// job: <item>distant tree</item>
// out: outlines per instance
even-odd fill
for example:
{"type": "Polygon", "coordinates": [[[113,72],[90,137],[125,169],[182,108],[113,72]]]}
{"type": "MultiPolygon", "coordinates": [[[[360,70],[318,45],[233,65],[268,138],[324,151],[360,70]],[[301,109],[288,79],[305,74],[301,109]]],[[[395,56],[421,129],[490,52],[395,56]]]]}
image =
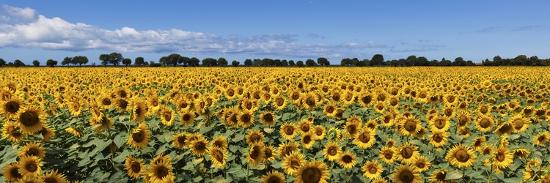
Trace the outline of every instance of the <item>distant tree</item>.
{"type": "Polygon", "coordinates": [[[114,65],[117,66],[118,66],[118,64],[125,58],[122,55],[122,54],[116,52],[112,52],[114,53],[109,54],[109,62],[114,65]]]}
{"type": "Polygon", "coordinates": [[[352,60],[349,58],[344,58],[341,60],[341,64],[339,65],[344,66],[351,66],[352,64],[352,60]]]}
{"type": "Polygon", "coordinates": [[[168,65],[177,66],[178,62],[183,62],[182,56],[178,54],[174,54],[176,53],[172,54],[171,53],[168,57],[167,55],[164,65],[168,65]]]}
{"type": "Polygon", "coordinates": [[[371,57],[370,65],[379,66],[383,65],[384,63],[384,58],[382,54],[377,54],[373,55],[372,59],[371,57]]]}
{"type": "Polygon", "coordinates": [[[315,61],[312,59],[307,59],[306,61],[306,65],[310,67],[312,66],[316,66],[317,65],[315,61]]]}
{"type": "Polygon", "coordinates": [[[124,58],[122,61],[122,63],[126,66],[127,66],[131,65],[132,61],[130,58],[124,58]]]}
{"type": "Polygon", "coordinates": [[[330,65],[330,63],[327,58],[321,57],[317,59],[317,63],[322,66],[326,66],[330,65]]]}
{"type": "Polygon", "coordinates": [[[217,64],[219,66],[227,66],[228,64],[228,62],[225,58],[221,57],[219,59],[218,57],[217,64]]]}
{"type": "Polygon", "coordinates": [[[6,61],[4,59],[0,58],[0,67],[2,67],[6,65],[6,61]]]}
{"type": "Polygon", "coordinates": [[[109,64],[110,58],[109,60],[109,55],[107,54],[102,54],[99,56],[99,60],[101,60],[101,64],[105,66],[109,64]]]}
{"type": "Polygon", "coordinates": [[[429,60],[425,57],[421,56],[416,59],[418,60],[416,60],[418,65],[421,66],[428,66],[430,65],[429,60]]]}
{"type": "Polygon", "coordinates": [[[304,65],[304,62],[302,61],[297,61],[296,64],[296,66],[301,67],[305,66],[304,65]]]}
{"type": "Polygon", "coordinates": [[[198,58],[194,57],[192,57],[189,61],[189,65],[192,66],[199,66],[199,64],[200,60],[198,58]]]}
{"type": "Polygon", "coordinates": [[[240,63],[236,60],[233,60],[232,62],[232,66],[236,66],[234,67],[239,66],[240,63]]]}
{"type": "Polygon", "coordinates": [[[17,59],[13,62],[13,65],[16,67],[26,66],[25,65],[21,60],[17,59]]]}
{"type": "Polygon", "coordinates": [[[33,62],[33,66],[38,67],[40,64],[41,63],[37,60],[34,60],[33,62]]]}
{"type": "Polygon", "coordinates": [[[532,64],[527,64],[527,63],[529,60],[527,56],[525,55],[520,55],[516,56],[513,60],[512,66],[513,65],[530,65],[532,64]]]}
{"type": "Polygon", "coordinates": [[[136,57],[134,63],[134,65],[139,66],[145,65],[145,62],[143,57],[136,57]]]}
{"type": "Polygon", "coordinates": [[[217,60],[213,58],[204,58],[202,61],[202,65],[205,66],[217,66],[217,60]]]}
{"type": "Polygon", "coordinates": [[[46,65],[50,67],[52,67],[56,66],[58,62],[52,59],[48,59],[46,62],[46,65]]]}
{"type": "Polygon", "coordinates": [[[453,63],[449,60],[447,60],[444,58],[443,57],[440,63],[441,66],[451,66],[452,64],[453,63]]]}
{"type": "Polygon", "coordinates": [[[289,64],[287,60],[282,60],[281,62],[281,66],[288,66],[289,64]]]}
{"type": "Polygon", "coordinates": [[[247,59],[244,61],[244,65],[247,66],[252,66],[253,64],[252,60],[251,59],[247,59]]]}
{"type": "Polygon", "coordinates": [[[295,64],[294,60],[289,60],[288,62],[289,66],[293,66],[291,67],[296,66],[296,62],[295,64]]]}
{"type": "Polygon", "coordinates": [[[69,63],[74,65],[78,64],[80,66],[84,65],[82,64],[87,64],[89,60],[88,59],[86,56],[74,56],[76,57],[72,57],[70,62],[69,63]]]}
{"type": "Polygon", "coordinates": [[[71,64],[71,63],[73,59],[70,57],[65,57],[62,62],[61,64],[64,66],[71,64]]]}

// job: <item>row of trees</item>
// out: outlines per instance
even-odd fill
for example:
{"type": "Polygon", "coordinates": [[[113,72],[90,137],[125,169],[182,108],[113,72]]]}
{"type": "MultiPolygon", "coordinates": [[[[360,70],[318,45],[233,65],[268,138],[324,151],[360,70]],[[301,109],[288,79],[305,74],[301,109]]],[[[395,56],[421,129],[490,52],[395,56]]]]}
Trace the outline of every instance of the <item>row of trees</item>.
{"type": "MultiPolygon", "coordinates": [[[[526,55],[520,55],[514,58],[503,58],[496,56],[491,60],[487,59],[483,60],[479,65],[470,60],[466,60],[459,56],[453,60],[448,60],[444,58],[440,60],[429,60],[425,57],[412,55],[406,58],[389,60],[385,60],[383,54],[375,54],[371,59],[343,58],[340,63],[341,66],[472,66],[476,65],[493,66],[550,66],[550,59],[540,59],[536,56],[527,57],[526,55]]],[[[117,66],[121,64],[128,66],[132,65],[137,66],[149,66],[153,67],[168,66],[227,66],[231,63],[231,66],[241,66],[240,62],[236,60],[230,62],[223,57],[217,58],[205,58],[201,60],[195,57],[187,57],[176,53],[161,57],[158,62],[152,61],[147,61],[142,57],[136,57],[133,61],[132,59],[123,57],[121,53],[114,52],[109,54],[101,54],[99,58],[101,65],[105,66],[110,65],[117,66]]],[[[315,60],[311,59],[294,61],[295,60],[277,59],[266,58],[260,59],[245,59],[243,65],[248,66],[283,67],[288,66],[307,67],[316,66],[330,66],[331,64],[327,58],[321,57],[315,60]]],[[[65,57],[61,63],[64,66],[80,66],[88,64],[89,60],[86,56],[77,56],[73,57],[65,57]]],[[[13,67],[27,66],[22,61],[18,59],[8,63],[4,60],[0,58],[0,67],[5,66],[15,66],[13,67]]],[[[46,65],[51,67],[59,65],[57,60],[50,59],[46,61],[46,65]]],[[[39,66],[40,62],[35,60],[31,63],[35,66],[39,66]]]]}

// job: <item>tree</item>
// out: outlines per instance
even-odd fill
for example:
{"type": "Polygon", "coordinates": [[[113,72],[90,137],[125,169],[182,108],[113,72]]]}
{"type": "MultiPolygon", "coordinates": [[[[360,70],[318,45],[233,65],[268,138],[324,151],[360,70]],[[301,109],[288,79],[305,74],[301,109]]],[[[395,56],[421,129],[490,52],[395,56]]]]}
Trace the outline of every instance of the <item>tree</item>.
{"type": "Polygon", "coordinates": [[[217,60],[213,58],[204,58],[202,61],[202,65],[205,66],[217,66],[217,60]]]}
{"type": "Polygon", "coordinates": [[[221,57],[219,59],[218,57],[217,64],[219,66],[227,66],[228,64],[228,62],[225,58],[221,57]]]}
{"type": "Polygon", "coordinates": [[[6,65],[6,61],[4,59],[0,58],[0,67],[2,67],[6,65]]]}
{"type": "Polygon", "coordinates": [[[322,66],[326,66],[330,65],[330,62],[328,61],[329,60],[323,57],[321,57],[317,59],[317,63],[322,66]]]}
{"type": "Polygon", "coordinates": [[[302,61],[297,61],[296,64],[298,67],[303,67],[304,66],[304,62],[302,61]]]}
{"type": "Polygon", "coordinates": [[[244,65],[247,66],[252,66],[253,64],[252,60],[251,59],[247,59],[244,61],[244,65]]]}
{"type": "Polygon", "coordinates": [[[380,66],[384,64],[384,58],[382,54],[374,54],[376,55],[372,55],[374,56],[372,57],[369,65],[371,65],[380,66]]]}
{"type": "Polygon", "coordinates": [[[170,54],[170,55],[166,57],[165,64],[166,65],[168,65],[177,66],[178,62],[182,62],[183,60],[182,61],[182,56],[178,54],[173,53],[175,54],[170,54]]]}
{"type": "Polygon", "coordinates": [[[199,66],[200,60],[198,58],[194,57],[192,57],[189,61],[189,65],[192,66],[199,66]]]}
{"type": "Polygon", "coordinates": [[[118,64],[125,58],[122,55],[122,54],[116,52],[112,52],[114,53],[109,54],[109,62],[114,65],[117,66],[118,66],[118,64]]]}
{"type": "Polygon", "coordinates": [[[235,67],[239,66],[240,62],[236,61],[238,60],[233,60],[232,62],[232,66],[236,66],[235,67]]]}
{"type": "Polygon", "coordinates": [[[293,61],[295,60],[291,60],[289,61],[288,62],[289,66],[293,66],[291,67],[296,66],[296,63],[293,61]]]}
{"type": "Polygon", "coordinates": [[[17,59],[16,59],[13,64],[15,67],[25,66],[25,65],[21,60],[17,59]]]}
{"type": "Polygon", "coordinates": [[[316,66],[317,65],[315,61],[312,59],[307,59],[306,61],[306,65],[310,67],[311,66],[316,66]]]}
{"type": "Polygon", "coordinates": [[[139,66],[145,65],[145,62],[143,57],[136,57],[134,63],[134,65],[139,66]]]}
{"type": "Polygon", "coordinates": [[[344,66],[351,66],[352,64],[352,60],[349,58],[344,58],[341,60],[341,64],[339,65],[344,66]]]}
{"type": "Polygon", "coordinates": [[[37,60],[34,60],[33,62],[33,66],[38,67],[40,64],[41,63],[37,60]]]}
{"type": "Polygon", "coordinates": [[[122,61],[122,63],[126,66],[127,66],[131,65],[132,61],[130,58],[124,58],[122,61]]]}
{"type": "Polygon", "coordinates": [[[86,56],[76,56],[72,58],[71,59],[70,63],[75,65],[78,64],[80,65],[78,66],[82,66],[82,64],[87,64],[89,60],[88,59],[86,56]]]}
{"type": "Polygon", "coordinates": [[[99,56],[99,60],[101,60],[101,64],[105,66],[108,64],[109,64],[109,55],[107,54],[102,54],[99,56]]]}
{"type": "Polygon", "coordinates": [[[72,60],[72,58],[70,57],[65,57],[62,62],[61,64],[64,66],[67,65],[71,64],[72,60]]]}
{"type": "Polygon", "coordinates": [[[56,66],[58,62],[52,59],[48,59],[46,62],[46,65],[50,67],[52,67],[56,66]]]}

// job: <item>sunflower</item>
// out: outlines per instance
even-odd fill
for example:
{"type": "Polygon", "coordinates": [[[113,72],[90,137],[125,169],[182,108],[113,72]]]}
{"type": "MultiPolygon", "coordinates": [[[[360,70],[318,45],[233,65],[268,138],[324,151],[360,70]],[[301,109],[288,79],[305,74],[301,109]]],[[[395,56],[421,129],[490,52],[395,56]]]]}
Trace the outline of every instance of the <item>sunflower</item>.
{"type": "Polygon", "coordinates": [[[149,142],[151,134],[146,124],[145,123],[141,123],[137,126],[139,127],[134,128],[131,133],[128,137],[127,143],[133,147],[133,148],[140,149],[145,147],[149,142]]]}
{"type": "Polygon", "coordinates": [[[323,110],[324,114],[328,117],[330,118],[335,117],[336,113],[337,109],[336,111],[337,107],[335,105],[331,104],[326,104],[325,106],[324,104],[323,110]]]}
{"type": "Polygon", "coordinates": [[[143,163],[143,160],[134,158],[132,156],[128,156],[125,161],[124,167],[127,172],[128,176],[132,178],[133,179],[138,179],[144,172],[145,167],[143,163]]]}
{"type": "Polygon", "coordinates": [[[511,134],[513,129],[511,124],[508,122],[503,122],[503,123],[497,126],[495,131],[497,135],[501,136],[503,135],[507,135],[511,134]]]}
{"type": "Polygon", "coordinates": [[[478,117],[476,123],[476,128],[481,132],[486,132],[490,131],[494,122],[492,118],[488,116],[484,115],[482,115],[478,117]]]}
{"type": "Polygon", "coordinates": [[[126,111],[129,105],[130,105],[128,101],[122,98],[119,98],[115,100],[115,105],[119,111],[126,111]]]}
{"type": "Polygon", "coordinates": [[[186,133],[181,133],[177,134],[174,134],[173,137],[172,144],[175,148],[182,149],[189,146],[188,145],[189,135],[186,133]]]}
{"type": "Polygon", "coordinates": [[[462,111],[458,113],[455,117],[458,123],[457,123],[459,127],[463,127],[468,125],[471,119],[470,118],[470,113],[466,111],[462,111]]]}
{"type": "Polygon", "coordinates": [[[357,163],[357,159],[355,154],[349,151],[345,151],[347,152],[342,152],[338,158],[338,159],[337,163],[342,167],[346,169],[351,169],[357,163]]]}
{"type": "Polygon", "coordinates": [[[305,134],[310,133],[311,129],[312,131],[313,121],[311,120],[305,119],[297,125],[297,128],[301,131],[298,131],[302,134],[305,134]]]}
{"type": "Polygon", "coordinates": [[[429,122],[430,126],[432,131],[446,131],[448,130],[450,126],[450,122],[448,118],[444,116],[437,116],[433,118],[429,122]]]}
{"type": "Polygon", "coordinates": [[[261,112],[260,118],[261,122],[265,125],[271,125],[275,124],[275,117],[273,113],[271,112],[263,112],[262,114],[261,112]]]}
{"type": "Polygon", "coordinates": [[[447,143],[448,139],[448,132],[442,131],[436,131],[432,133],[430,137],[430,144],[437,148],[441,147],[447,143]]]}
{"type": "Polygon", "coordinates": [[[415,159],[419,156],[418,148],[409,142],[406,142],[404,145],[403,143],[399,149],[399,158],[402,162],[410,164],[414,163],[415,159]]]}
{"type": "Polygon", "coordinates": [[[141,122],[144,120],[148,110],[145,101],[142,101],[138,99],[134,99],[132,103],[132,114],[131,119],[136,122],[141,122]]]}
{"type": "Polygon", "coordinates": [[[147,172],[148,181],[152,183],[173,183],[175,179],[175,176],[172,170],[174,168],[168,158],[160,161],[152,162],[149,166],[149,168],[147,172]]]}
{"type": "Polygon", "coordinates": [[[550,141],[550,133],[549,131],[545,131],[535,135],[534,134],[532,141],[535,146],[543,146],[548,142],[550,141]]]}
{"type": "Polygon", "coordinates": [[[0,114],[2,114],[6,116],[12,116],[16,115],[19,111],[19,110],[23,108],[23,104],[20,100],[15,98],[12,98],[5,101],[1,102],[0,103],[0,114]]]}
{"type": "Polygon", "coordinates": [[[395,116],[392,112],[388,111],[386,111],[380,118],[380,120],[382,124],[383,127],[392,127],[394,125],[395,121],[395,116]]]}
{"type": "Polygon", "coordinates": [[[242,111],[240,111],[238,118],[238,123],[241,127],[245,128],[249,127],[254,124],[254,117],[252,113],[252,112],[244,110],[242,111]]]}
{"type": "Polygon", "coordinates": [[[354,138],[362,127],[362,122],[360,118],[356,116],[351,116],[353,117],[348,118],[345,124],[344,129],[345,135],[350,138],[354,138]]]}
{"type": "Polygon", "coordinates": [[[430,177],[430,182],[437,183],[446,183],[449,181],[446,178],[447,172],[444,170],[440,169],[440,170],[433,171],[430,177]]]}
{"type": "Polygon", "coordinates": [[[79,131],[72,127],[67,127],[69,128],[65,128],[65,131],[75,137],[80,137],[81,135],[81,133],[79,131]]]}
{"type": "Polygon", "coordinates": [[[289,123],[284,123],[280,128],[280,133],[283,138],[287,140],[293,140],[296,135],[297,135],[296,131],[297,131],[296,127],[293,124],[289,123]]]}
{"type": "Polygon", "coordinates": [[[39,159],[43,159],[45,156],[45,151],[43,146],[42,145],[42,144],[31,142],[29,143],[28,143],[18,152],[18,156],[21,158],[27,156],[35,156],[39,158],[39,159]]]}
{"type": "Polygon", "coordinates": [[[305,160],[304,156],[301,153],[297,152],[292,152],[291,154],[283,158],[282,162],[282,166],[286,173],[290,175],[293,175],[298,172],[299,168],[303,166],[304,166],[305,160]]]}
{"type": "Polygon", "coordinates": [[[363,171],[363,175],[368,178],[372,180],[382,178],[381,175],[384,170],[382,166],[375,160],[370,160],[372,161],[366,161],[362,167],[361,170],[363,171]]]}
{"type": "Polygon", "coordinates": [[[513,152],[509,151],[506,147],[502,146],[499,146],[495,151],[493,154],[491,161],[493,166],[497,167],[495,168],[504,169],[510,167],[510,166],[513,162],[513,157],[514,159],[513,152]]]}
{"type": "Polygon", "coordinates": [[[21,174],[25,176],[25,175],[29,174],[33,174],[40,175],[41,171],[41,167],[42,163],[38,156],[25,156],[23,157],[21,157],[18,164],[18,170],[20,170],[21,174]]]}
{"type": "Polygon", "coordinates": [[[260,164],[264,162],[265,160],[265,155],[264,150],[265,146],[261,143],[257,143],[250,145],[250,147],[247,156],[247,161],[250,165],[255,166],[260,164]]]}
{"type": "Polygon", "coordinates": [[[273,146],[265,146],[264,151],[264,157],[266,160],[267,161],[273,161],[275,158],[275,151],[273,146]]]}
{"type": "Polygon", "coordinates": [[[217,135],[219,136],[214,137],[212,141],[211,142],[211,147],[217,147],[223,149],[227,149],[228,147],[228,141],[226,136],[222,135],[217,135]]]}
{"type": "Polygon", "coordinates": [[[400,130],[399,130],[402,135],[409,136],[413,136],[418,133],[421,128],[422,128],[421,123],[419,120],[414,117],[410,116],[409,116],[401,119],[399,125],[400,123],[400,130]]]}
{"type": "Polygon", "coordinates": [[[3,167],[3,176],[5,181],[10,182],[15,182],[23,178],[23,175],[22,175],[18,165],[18,163],[10,163],[3,167]]]}
{"type": "Polygon", "coordinates": [[[327,166],[321,161],[315,161],[311,162],[304,162],[302,166],[296,171],[295,183],[327,183],[327,178],[328,180],[330,176],[330,172],[327,166]]]}
{"type": "Polygon", "coordinates": [[[44,126],[42,130],[40,132],[42,136],[43,140],[42,138],[43,141],[48,141],[55,136],[55,132],[52,128],[44,126]]]}
{"type": "Polygon", "coordinates": [[[317,95],[316,95],[312,93],[308,93],[304,95],[303,94],[301,101],[301,102],[306,109],[311,110],[316,107],[318,100],[317,95]]]}
{"type": "Polygon", "coordinates": [[[511,118],[508,122],[512,127],[512,131],[515,133],[520,133],[525,131],[528,127],[531,121],[523,117],[518,115],[511,118]]]}
{"type": "Polygon", "coordinates": [[[208,142],[207,140],[203,138],[200,138],[191,142],[190,143],[191,152],[196,156],[201,156],[207,153],[208,149],[208,142]]]}
{"type": "Polygon", "coordinates": [[[109,109],[113,104],[114,103],[110,96],[105,94],[100,95],[97,99],[97,105],[102,108],[105,109],[109,109]]]}
{"type": "Polygon", "coordinates": [[[98,115],[100,116],[95,116],[90,119],[90,124],[94,130],[99,131],[99,132],[102,131],[106,130],[112,127],[114,123],[113,122],[105,113],[102,112],[98,115]]]}
{"type": "Polygon", "coordinates": [[[363,128],[359,130],[359,131],[352,142],[360,148],[362,149],[366,149],[372,147],[376,140],[375,134],[376,133],[367,127],[363,127],[363,128]]]}
{"type": "Polygon", "coordinates": [[[293,142],[286,142],[288,143],[283,143],[279,144],[279,146],[277,150],[277,155],[281,158],[283,158],[289,155],[293,152],[299,152],[299,149],[298,144],[297,144],[293,142]]]}
{"type": "Polygon", "coordinates": [[[6,139],[11,142],[20,142],[26,135],[23,133],[21,131],[18,124],[16,123],[7,121],[3,124],[2,133],[2,138],[6,139]]]}
{"type": "Polygon", "coordinates": [[[272,171],[261,177],[261,182],[264,183],[286,183],[284,174],[281,173],[277,171],[272,171]]]}
{"type": "Polygon", "coordinates": [[[418,171],[417,171],[415,167],[412,167],[408,165],[401,165],[394,170],[391,176],[393,181],[393,182],[400,183],[413,183],[422,182],[422,178],[418,171]]]}
{"type": "Polygon", "coordinates": [[[251,145],[257,143],[263,143],[264,141],[264,134],[260,131],[256,129],[251,129],[253,130],[248,130],[248,132],[245,138],[248,145],[251,145]]]}
{"type": "Polygon", "coordinates": [[[176,118],[176,115],[174,110],[167,108],[163,108],[159,110],[159,115],[161,119],[161,123],[166,126],[172,126],[176,118]]]}
{"type": "Polygon", "coordinates": [[[457,145],[456,145],[448,151],[446,157],[445,157],[448,162],[452,165],[459,168],[466,168],[470,167],[474,164],[476,160],[476,156],[474,151],[471,148],[461,144],[457,145]]]}
{"type": "Polygon", "coordinates": [[[303,147],[307,149],[311,149],[315,143],[315,135],[313,133],[309,132],[310,133],[306,133],[302,135],[301,141],[300,141],[303,147]]]}
{"type": "Polygon", "coordinates": [[[46,172],[42,178],[44,182],[45,183],[67,183],[69,182],[64,175],[60,173],[56,170],[54,170],[46,172]]]}
{"type": "Polygon", "coordinates": [[[227,157],[228,156],[226,150],[223,149],[219,147],[214,146],[209,148],[208,153],[211,158],[212,162],[212,166],[216,168],[220,169],[224,168],[228,160],[227,157]]]}
{"type": "Polygon", "coordinates": [[[180,114],[182,124],[187,126],[188,125],[192,124],[195,118],[195,114],[192,112],[188,110],[183,110],[180,114]]]}
{"type": "Polygon", "coordinates": [[[318,125],[314,127],[313,132],[314,136],[316,140],[322,140],[325,136],[326,135],[325,131],[326,131],[324,126],[320,125],[318,125]]]}
{"type": "Polygon", "coordinates": [[[279,96],[275,97],[272,101],[272,104],[275,108],[277,110],[281,110],[283,109],[288,105],[286,100],[281,96],[279,96]]]}
{"type": "Polygon", "coordinates": [[[390,147],[385,146],[381,148],[378,154],[378,157],[387,164],[393,164],[398,157],[398,155],[395,149],[396,148],[390,147]]]}
{"type": "Polygon", "coordinates": [[[45,117],[42,111],[36,108],[24,108],[19,111],[17,115],[17,118],[21,131],[26,134],[34,134],[40,131],[44,125],[45,121],[45,117]]]}
{"type": "Polygon", "coordinates": [[[428,170],[429,169],[431,165],[430,160],[423,156],[418,156],[414,162],[413,164],[417,169],[419,172],[423,172],[428,170]]]}

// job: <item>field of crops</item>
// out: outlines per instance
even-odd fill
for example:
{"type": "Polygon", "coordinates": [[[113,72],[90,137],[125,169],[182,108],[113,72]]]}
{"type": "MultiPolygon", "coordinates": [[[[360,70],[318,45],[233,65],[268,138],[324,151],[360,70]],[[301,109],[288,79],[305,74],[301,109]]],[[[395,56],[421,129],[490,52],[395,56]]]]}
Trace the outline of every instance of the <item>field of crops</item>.
{"type": "Polygon", "coordinates": [[[0,143],[0,182],[146,182],[157,183],[180,182],[295,182],[299,183],[324,182],[550,182],[550,122],[550,67],[516,67],[338,68],[181,68],[22,68],[0,69],[0,125],[2,132],[0,143]]]}

